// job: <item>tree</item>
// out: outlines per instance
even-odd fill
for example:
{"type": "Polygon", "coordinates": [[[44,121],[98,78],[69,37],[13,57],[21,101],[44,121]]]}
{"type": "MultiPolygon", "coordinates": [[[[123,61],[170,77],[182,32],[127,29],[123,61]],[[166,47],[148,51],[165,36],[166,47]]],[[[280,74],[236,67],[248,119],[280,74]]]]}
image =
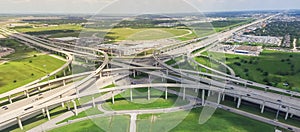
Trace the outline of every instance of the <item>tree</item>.
{"type": "Polygon", "coordinates": [[[238,62],[234,62],[235,65],[240,66],[241,66],[241,63],[238,62]]]}
{"type": "Polygon", "coordinates": [[[264,76],[268,76],[270,74],[268,72],[264,72],[263,75],[264,76]]]}

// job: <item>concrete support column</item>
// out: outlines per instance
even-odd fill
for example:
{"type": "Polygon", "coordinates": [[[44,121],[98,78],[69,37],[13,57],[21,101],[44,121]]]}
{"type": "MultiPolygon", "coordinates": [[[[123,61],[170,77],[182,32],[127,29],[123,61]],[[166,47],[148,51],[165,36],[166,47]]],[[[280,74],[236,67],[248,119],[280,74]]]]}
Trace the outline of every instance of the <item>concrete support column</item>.
{"type": "Polygon", "coordinates": [[[168,97],[168,91],[166,90],[168,90],[166,86],[165,91],[165,97],[166,101],[168,97]]]}
{"type": "Polygon", "coordinates": [[[221,98],[221,92],[219,92],[218,95],[217,103],[220,104],[221,98]]]}
{"type": "Polygon", "coordinates": [[[44,108],[46,109],[46,113],[48,120],[52,120],[51,119],[48,107],[44,108]]]}
{"type": "Polygon", "coordinates": [[[134,79],[136,76],[136,72],[137,71],[133,70],[133,75],[134,79]]]}
{"type": "Polygon", "coordinates": [[[23,130],[23,126],[21,120],[21,118],[19,117],[17,117],[17,121],[19,126],[21,130],[23,130]]]}
{"type": "Polygon", "coordinates": [[[150,92],[150,87],[148,87],[148,100],[150,100],[151,96],[150,98],[151,94],[150,96],[151,93],[150,92]]]}
{"type": "Polygon", "coordinates": [[[9,94],[8,99],[9,103],[12,104],[13,103],[10,95],[9,94]]]}
{"type": "Polygon", "coordinates": [[[241,99],[241,95],[238,99],[237,108],[239,108],[241,103],[242,97],[241,99]]]}
{"type": "Polygon", "coordinates": [[[169,75],[169,72],[167,68],[166,70],[166,74],[169,75]]]}
{"type": "Polygon", "coordinates": [[[112,104],[114,104],[114,92],[113,91],[111,92],[112,96],[112,104]]]}
{"type": "Polygon", "coordinates": [[[63,80],[63,86],[67,85],[66,84],[66,82],[67,81],[63,80]]]}
{"type": "Polygon", "coordinates": [[[207,96],[209,97],[211,92],[209,89],[208,92],[207,96]]]}
{"type": "Polygon", "coordinates": [[[43,107],[42,112],[43,116],[46,117],[45,109],[43,107]]]}
{"type": "Polygon", "coordinates": [[[132,88],[130,88],[130,101],[133,101],[132,92],[132,88]]]}
{"type": "Polygon", "coordinates": [[[225,92],[222,96],[222,101],[225,101],[225,96],[226,96],[225,92]]]}
{"type": "Polygon", "coordinates": [[[29,93],[27,89],[26,91],[24,91],[27,98],[29,98],[29,93]]]}
{"type": "Polygon", "coordinates": [[[99,73],[100,78],[102,78],[102,72],[99,73]]]}
{"type": "Polygon", "coordinates": [[[195,90],[195,93],[199,93],[198,92],[197,88],[193,89],[195,90]]]}
{"type": "Polygon", "coordinates": [[[77,87],[76,89],[76,95],[78,96],[79,95],[79,91],[77,87]]]}
{"type": "Polygon", "coordinates": [[[202,106],[204,106],[205,100],[205,91],[206,90],[202,89],[202,101],[201,99],[202,103],[202,106]]]}
{"type": "Polygon", "coordinates": [[[70,110],[70,101],[68,101],[67,104],[67,109],[70,110]]]}
{"type": "Polygon", "coordinates": [[[64,69],[63,73],[65,77],[66,75],[66,71],[64,69]]]}
{"type": "Polygon", "coordinates": [[[285,116],[285,120],[287,120],[288,119],[289,111],[290,108],[288,106],[287,111],[285,116]]]}
{"type": "Polygon", "coordinates": [[[64,102],[61,103],[62,107],[65,107],[64,102]]]}
{"type": "MultiPolygon", "coordinates": [[[[71,66],[69,64],[68,66],[68,70],[70,73],[71,69],[71,66]]],[[[75,61],[75,60],[74,59],[74,61],[75,61]]]]}
{"type": "Polygon", "coordinates": [[[73,100],[72,101],[74,106],[75,116],[79,115],[78,114],[76,102],[73,100]]]}
{"type": "Polygon", "coordinates": [[[96,107],[95,100],[94,96],[93,98],[92,96],[92,101],[94,109],[96,107]]]}
{"type": "Polygon", "coordinates": [[[264,112],[265,102],[266,101],[264,101],[261,107],[261,113],[263,113],[264,112]]]}
{"type": "Polygon", "coordinates": [[[185,96],[187,95],[185,95],[186,89],[184,86],[183,91],[183,100],[185,100],[185,96]]]}
{"type": "Polygon", "coordinates": [[[38,87],[38,91],[41,91],[41,87],[38,87]]]}

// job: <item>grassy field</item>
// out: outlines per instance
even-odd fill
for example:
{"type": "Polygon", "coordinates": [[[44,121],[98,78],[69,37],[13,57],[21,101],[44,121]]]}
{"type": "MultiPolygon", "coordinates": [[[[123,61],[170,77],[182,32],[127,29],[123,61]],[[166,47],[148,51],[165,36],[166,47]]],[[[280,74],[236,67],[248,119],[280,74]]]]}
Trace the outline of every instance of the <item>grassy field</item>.
{"type": "Polygon", "coordinates": [[[48,132],[84,132],[82,131],[89,132],[107,132],[105,131],[114,132],[129,132],[130,118],[129,116],[121,116],[117,115],[119,116],[115,116],[96,118],[87,120],[73,123],[62,127],[51,130],[48,132]]]}
{"type": "Polygon", "coordinates": [[[299,77],[300,79],[300,53],[291,53],[276,51],[270,51],[266,50],[258,57],[254,57],[235,55],[226,55],[227,59],[227,64],[234,69],[237,75],[243,78],[262,83],[286,89],[295,90],[299,90],[300,84],[299,77]],[[290,86],[283,86],[283,83],[288,83],[290,86]]]}
{"type": "Polygon", "coordinates": [[[141,89],[133,90],[133,102],[130,101],[130,91],[128,90],[116,96],[115,97],[115,104],[112,104],[110,100],[104,104],[103,105],[104,108],[108,110],[125,110],[144,109],[145,109],[166,108],[174,106],[180,106],[186,104],[188,104],[188,101],[184,100],[183,101],[181,97],[177,98],[177,96],[176,95],[168,94],[168,98],[166,101],[164,98],[164,92],[155,89],[151,89],[151,99],[147,101],[147,88],[143,88],[145,89],[141,89]]]}
{"type": "Polygon", "coordinates": [[[12,54],[4,57],[2,58],[7,58],[11,60],[22,58],[31,57],[35,55],[35,54],[39,54],[40,53],[35,50],[18,42],[18,41],[11,39],[2,39],[4,40],[0,40],[0,46],[7,47],[9,47],[15,49],[15,53],[12,54]]]}
{"type": "MultiPolygon", "coordinates": [[[[292,53],[277,51],[265,50],[257,57],[240,55],[226,54],[226,64],[228,65],[235,71],[236,75],[242,78],[251,80],[257,82],[270,85],[281,88],[298,91],[300,86],[300,82],[298,78],[300,77],[300,61],[298,61],[300,58],[300,53],[292,53]],[[290,86],[283,86],[284,83],[288,83],[290,86]]],[[[208,60],[200,57],[196,57],[195,60],[202,64],[210,67],[215,64],[208,60]]]]}
{"type": "Polygon", "coordinates": [[[186,34],[188,33],[188,31],[184,29],[165,28],[140,28],[136,29],[130,28],[113,28],[115,29],[111,29],[106,36],[107,38],[111,38],[115,40],[115,41],[130,40],[151,40],[168,38],[186,34]]]}
{"type": "Polygon", "coordinates": [[[90,108],[82,112],[78,113],[78,114],[76,117],[75,115],[71,117],[65,119],[57,123],[58,124],[62,123],[63,122],[67,122],[68,120],[72,120],[84,117],[94,115],[101,114],[104,112],[99,111],[97,107],[96,108],[92,107],[93,108],[90,108]]]}
{"type": "Polygon", "coordinates": [[[23,32],[25,33],[32,32],[30,33],[35,32],[51,31],[56,30],[81,30],[83,29],[81,25],[75,24],[60,24],[62,25],[50,26],[45,26],[35,27],[31,26],[25,27],[16,27],[12,28],[19,32],[23,32]]]}
{"type": "Polygon", "coordinates": [[[155,114],[139,115],[137,123],[137,131],[143,132],[158,131],[172,131],[177,132],[181,131],[190,132],[198,131],[205,132],[260,132],[258,131],[265,132],[274,132],[274,126],[269,125],[249,118],[239,115],[228,112],[224,110],[218,109],[213,115],[206,123],[202,125],[198,123],[201,110],[201,108],[195,108],[197,109],[192,109],[190,113],[183,111],[171,113],[161,114],[155,114]],[[186,118],[181,122],[182,116],[186,118]],[[177,126],[174,128],[172,127],[177,126]]]}
{"type": "Polygon", "coordinates": [[[47,55],[42,55],[38,56],[24,59],[11,61],[6,63],[2,65],[0,65],[0,93],[3,93],[18,87],[24,85],[41,77],[46,75],[62,66],[65,62],[49,56],[47,55]]]}

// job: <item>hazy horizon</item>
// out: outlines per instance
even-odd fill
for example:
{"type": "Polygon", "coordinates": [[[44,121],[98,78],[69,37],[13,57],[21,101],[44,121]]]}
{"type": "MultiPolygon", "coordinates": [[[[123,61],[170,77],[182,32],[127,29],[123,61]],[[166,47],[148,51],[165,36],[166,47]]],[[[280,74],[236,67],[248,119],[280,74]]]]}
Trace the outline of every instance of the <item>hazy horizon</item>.
{"type": "Polygon", "coordinates": [[[260,11],[279,10],[300,9],[300,0],[266,0],[262,1],[258,0],[197,0],[71,0],[42,0],[1,0],[2,2],[0,5],[0,14],[94,14],[100,11],[104,13],[106,12],[113,13],[118,13],[120,12],[129,14],[134,13],[146,12],[153,13],[159,12],[166,13],[179,13],[196,12],[194,11],[203,12],[221,12],[244,11],[260,11]]]}

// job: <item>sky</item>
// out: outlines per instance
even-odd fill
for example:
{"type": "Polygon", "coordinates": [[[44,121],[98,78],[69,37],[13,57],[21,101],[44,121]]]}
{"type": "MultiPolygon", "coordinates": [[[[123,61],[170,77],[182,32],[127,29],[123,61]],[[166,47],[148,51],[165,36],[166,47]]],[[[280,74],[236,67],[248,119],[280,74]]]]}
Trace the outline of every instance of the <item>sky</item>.
{"type": "Polygon", "coordinates": [[[0,14],[7,13],[19,13],[23,14],[32,13],[59,13],[66,14],[83,13],[96,14],[100,12],[111,13],[139,13],[143,12],[156,13],[162,13],[185,12],[192,12],[196,11],[203,12],[226,11],[256,10],[275,10],[300,9],[300,0],[0,0],[0,14]]]}

